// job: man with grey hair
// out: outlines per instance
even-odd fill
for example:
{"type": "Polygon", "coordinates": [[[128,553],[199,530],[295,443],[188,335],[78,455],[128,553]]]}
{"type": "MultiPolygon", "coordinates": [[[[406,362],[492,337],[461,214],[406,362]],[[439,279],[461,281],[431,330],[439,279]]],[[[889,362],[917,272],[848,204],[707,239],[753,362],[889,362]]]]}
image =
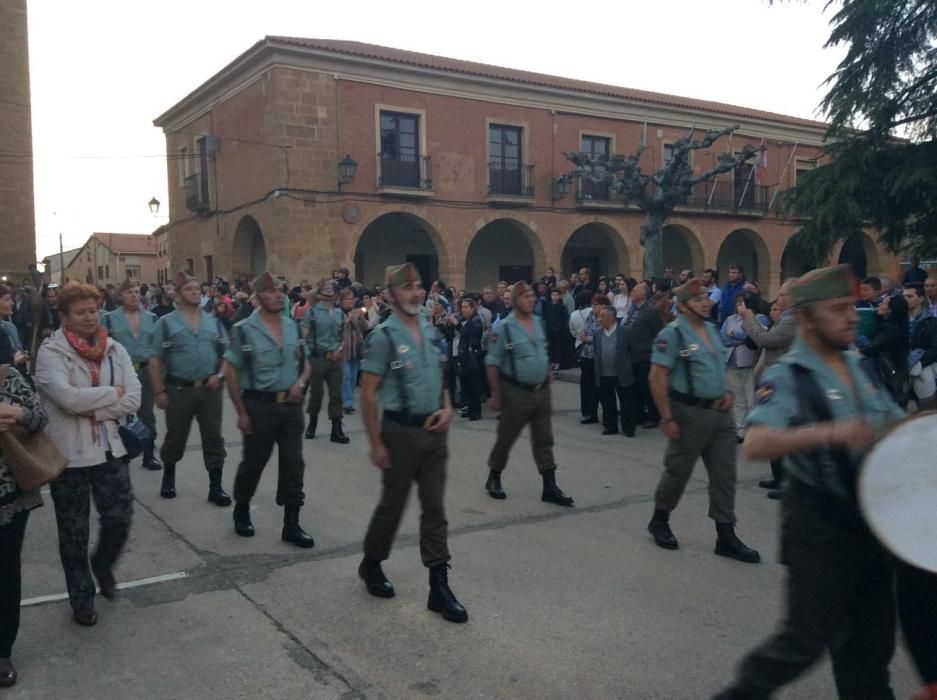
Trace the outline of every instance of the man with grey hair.
{"type": "Polygon", "coordinates": [[[573,297],[570,293],[569,284],[568,280],[560,280],[556,286],[560,293],[562,302],[566,308],[568,313],[571,314],[575,311],[575,301],[573,297]]]}

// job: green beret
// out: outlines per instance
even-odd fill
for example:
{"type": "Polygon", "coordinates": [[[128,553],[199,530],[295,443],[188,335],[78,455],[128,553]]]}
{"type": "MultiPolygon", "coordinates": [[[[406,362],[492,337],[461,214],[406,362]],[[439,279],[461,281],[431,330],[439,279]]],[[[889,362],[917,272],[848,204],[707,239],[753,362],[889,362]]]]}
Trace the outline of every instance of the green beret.
{"type": "Polygon", "coordinates": [[[283,280],[268,271],[264,271],[253,281],[252,286],[255,293],[272,291],[276,291],[283,288],[284,284],[283,280]]]}
{"type": "Polygon", "coordinates": [[[800,306],[814,302],[837,298],[856,296],[856,280],[851,266],[846,263],[834,266],[812,270],[799,278],[797,282],[793,284],[790,291],[793,305],[800,306]]]}
{"type": "Polygon", "coordinates": [[[389,266],[385,268],[385,276],[386,286],[391,287],[399,287],[408,284],[413,284],[420,281],[419,273],[413,263],[408,262],[401,265],[393,266],[389,266]]]}
{"type": "Polygon", "coordinates": [[[678,302],[685,304],[694,297],[702,293],[702,288],[701,281],[697,278],[692,278],[674,290],[675,297],[678,302]]]}

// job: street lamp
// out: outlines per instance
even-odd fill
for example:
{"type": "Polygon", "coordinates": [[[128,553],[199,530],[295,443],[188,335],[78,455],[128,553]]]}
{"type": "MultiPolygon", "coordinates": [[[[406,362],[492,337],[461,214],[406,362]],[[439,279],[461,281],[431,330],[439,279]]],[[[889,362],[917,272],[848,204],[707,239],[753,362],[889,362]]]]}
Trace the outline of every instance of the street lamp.
{"type": "Polygon", "coordinates": [[[346,184],[352,180],[356,172],[358,164],[351,158],[350,154],[346,154],[345,158],[340,161],[338,165],[339,189],[342,184],[346,184]]]}
{"type": "Polygon", "coordinates": [[[158,199],[154,196],[148,203],[149,210],[153,216],[157,215],[159,211],[160,205],[161,204],[158,199]]]}
{"type": "Polygon", "coordinates": [[[554,182],[553,193],[553,200],[555,201],[562,198],[570,192],[572,187],[572,178],[568,175],[564,174],[554,182]]]}

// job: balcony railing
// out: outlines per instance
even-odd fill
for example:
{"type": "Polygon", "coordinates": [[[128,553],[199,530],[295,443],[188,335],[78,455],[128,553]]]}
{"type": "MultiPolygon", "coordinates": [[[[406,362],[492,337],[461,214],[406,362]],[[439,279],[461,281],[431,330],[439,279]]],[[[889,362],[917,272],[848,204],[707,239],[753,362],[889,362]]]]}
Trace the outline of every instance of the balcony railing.
{"type": "Polygon", "coordinates": [[[489,165],[489,178],[488,195],[503,195],[523,197],[533,197],[535,192],[534,187],[534,165],[522,165],[514,167],[506,167],[502,161],[491,161],[489,165]]]}
{"type": "Polygon", "coordinates": [[[197,173],[184,177],[184,184],[185,201],[187,209],[200,213],[208,210],[210,206],[207,195],[207,178],[203,178],[201,174],[197,173]]]}
{"type": "Polygon", "coordinates": [[[431,157],[427,156],[420,157],[404,155],[396,158],[389,158],[384,154],[379,154],[380,171],[379,182],[379,187],[397,187],[427,190],[432,190],[431,157]]]}
{"type": "Polygon", "coordinates": [[[770,186],[764,185],[758,185],[753,182],[747,184],[743,181],[725,180],[716,180],[697,184],[682,205],[695,208],[737,211],[748,211],[766,213],[770,199],[770,186]]]}
{"type": "Polygon", "coordinates": [[[579,187],[576,194],[577,200],[581,202],[607,202],[611,199],[609,186],[605,183],[595,182],[585,176],[579,179],[579,187]]]}

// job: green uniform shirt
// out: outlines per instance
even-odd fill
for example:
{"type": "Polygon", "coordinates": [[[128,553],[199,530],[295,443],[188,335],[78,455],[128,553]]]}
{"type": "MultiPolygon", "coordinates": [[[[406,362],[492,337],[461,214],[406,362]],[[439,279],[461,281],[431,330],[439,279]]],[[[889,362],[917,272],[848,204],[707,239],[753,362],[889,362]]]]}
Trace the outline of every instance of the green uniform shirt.
{"type": "MultiPolygon", "coordinates": [[[[863,369],[858,356],[849,352],[843,354],[855,387],[860,396],[858,401],[853,393],[799,335],[788,352],[766,370],[755,392],[755,406],[749,414],[747,420],[749,424],[785,428],[796,425],[800,418],[800,397],[792,364],[808,369],[825,396],[833,420],[860,416],[873,427],[880,436],[888,426],[905,417],[905,413],[896,405],[886,391],[877,387],[863,369]]],[[[785,456],[784,463],[790,474],[810,486],[823,487],[824,483],[820,470],[824,467],[814,451],[793,453],[785,456]]],[[[857,464],[869,447],[851,451],[857,464]]]]}
{"type": "Polygon", "coordinates": [[[538,317],[532,317],[533,335],[518,321],[512,313],[499,323],[496,337],[490,342],[485,362],[489,366],[498,367],[502,374],[513,378],[522,383],[535,385],[547,382],[549,378],[549,361],[546,335],[542,320],[538,317]]]}
{"type": "Polygon", "coordinates": [[[438,334],[423,316],[417,316],[422,336],[422,342],[417,341],[396,315],[392,314],[387,320],[375,328],[366,338],[360,370],[382,377],[380,400],[384,410],[399,411],[406,409],[417,415],[431,414],[442,407],[442,378],[441,373],[442,359],[438,334]]]}
{"type": "Polygon", "coordinates": [[[139,312],[139,324],[138,335],[134,336],[130,328],[126,315],[121,307],[105,315],[104,324],[112,338],[124,346],[134,363],[146,362],[152,356],[153,337],[154,329],[158,320],[155,315],[141,308],[139,312]]]}
{"type": "Polygon", "coordinates": [[[651,363],[669,369],[668,384],[670,389],[702,399],[717,399],[723,397],[726,391],[725,372],[725,348],[715,324],[705,322],[703,331],[708,335],[712,350],[707,347],[698,333],[684,316],[679,316],[676,320],[665,326],[657,335],[654,342],[651,363]]]}
{"type": "Polygon", "coordinates": [[[150,353],[150,357],[159,357],[167,374],[188,381],[203,380],[218,371],[220,359],[228,345],[228,337],[223,327],[216,318],[204,311],[200,311],[200,320],[198,332],[193,331],[185,321],[177,309],[159,319],[155,325],[150,353]]]}
{"type": "Polygon", "coordinates": [[[249,317],[235,324],[233,334],[233,341],[224,354],[224,358],[239,370],[239,382],[242,389],[251,389],[268,392],[287,391],[297,382],[302,371],[306,353],[296,324],[288,319],[279,316],[282,332],[282,345],[278,345],[263,321],[259,310],[255,310],[249,317]]]}
{"type": "Polygon", "coordinates": [[[301,323],[302,327],[309,330],[306,341],[311,351],[330,352],[337,350],[341,343],[341,335],[343,318],[341,310],[331,306],[325,307],[318,303],[307,310],[301,323]]]}

